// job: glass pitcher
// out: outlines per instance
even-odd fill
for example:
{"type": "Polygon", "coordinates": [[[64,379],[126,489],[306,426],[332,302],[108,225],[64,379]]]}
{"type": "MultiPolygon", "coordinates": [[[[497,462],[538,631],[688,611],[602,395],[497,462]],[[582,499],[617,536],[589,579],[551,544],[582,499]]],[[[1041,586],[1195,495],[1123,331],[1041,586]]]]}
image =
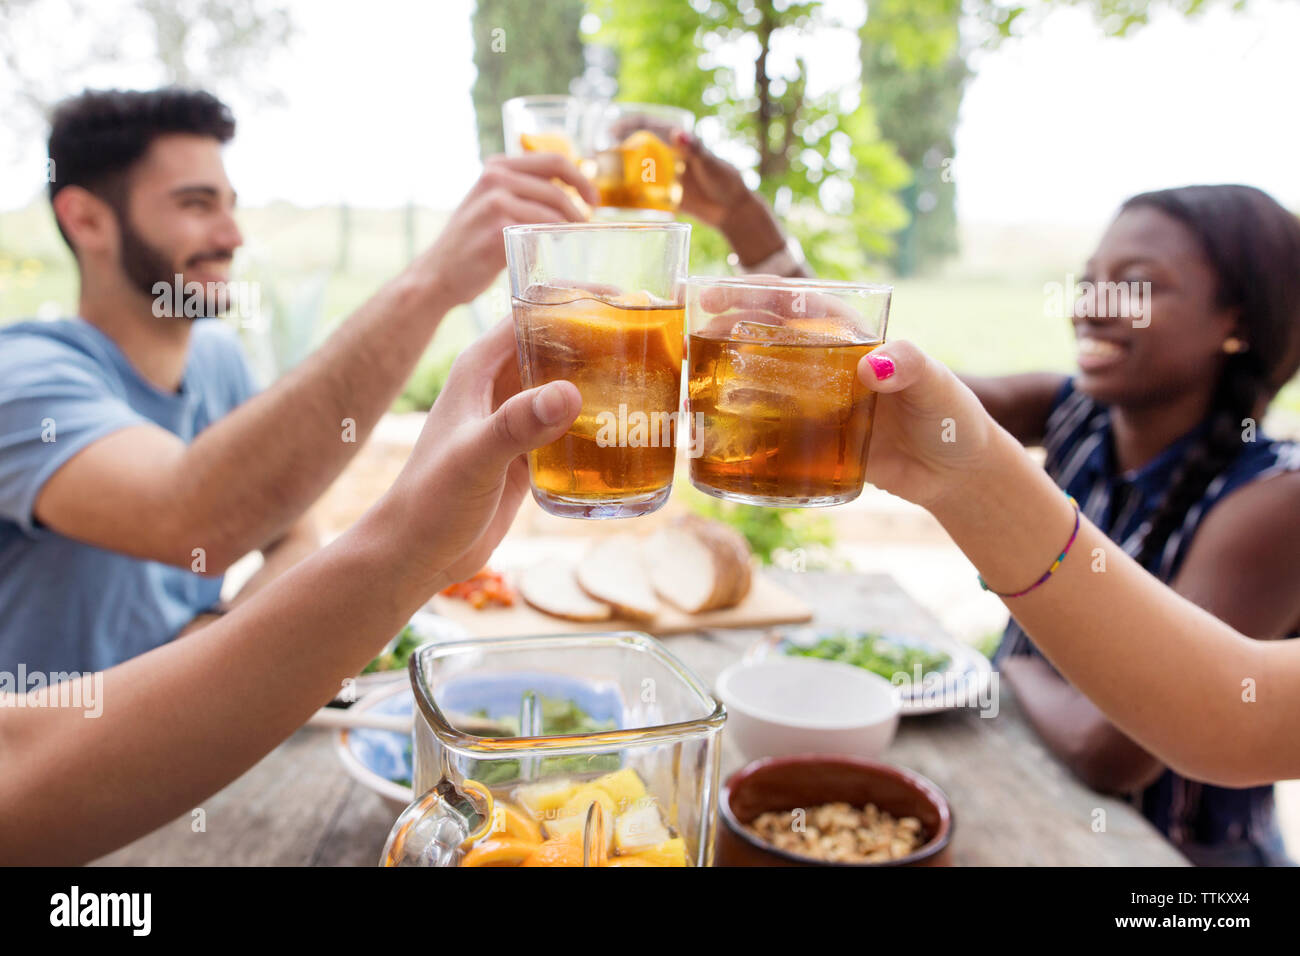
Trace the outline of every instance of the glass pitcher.
{"type": "Polygon", "coordinates": [[[410,665],[416,708],[413,736],[413,791],[420,796],[399,816],[388,838],[381,863],[386,866],[709,866],[713,860],[719,780],[720,732],[727,716],[698,678],[654,639],[639,632],[474,640],[423,646],[412,655],[410,665]]]}

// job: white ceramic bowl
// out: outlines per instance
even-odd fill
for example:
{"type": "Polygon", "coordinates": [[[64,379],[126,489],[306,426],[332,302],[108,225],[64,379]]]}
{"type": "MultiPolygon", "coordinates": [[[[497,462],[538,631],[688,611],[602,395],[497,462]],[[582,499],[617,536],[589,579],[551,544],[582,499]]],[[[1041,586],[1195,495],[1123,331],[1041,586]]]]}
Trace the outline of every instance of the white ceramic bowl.
{"type": "Polygon", "coordinates": [[[897,728],[901,704],[899,689],[883,678],[850,664],[805,658],[775,657],[755,662],[734,664],[723,671],[716,680],[716,694],[729,711],[724,733],[738,747],[747,760],[804,753],[842,753],[870,759],[879,757],[892,741],[897,728]]]}

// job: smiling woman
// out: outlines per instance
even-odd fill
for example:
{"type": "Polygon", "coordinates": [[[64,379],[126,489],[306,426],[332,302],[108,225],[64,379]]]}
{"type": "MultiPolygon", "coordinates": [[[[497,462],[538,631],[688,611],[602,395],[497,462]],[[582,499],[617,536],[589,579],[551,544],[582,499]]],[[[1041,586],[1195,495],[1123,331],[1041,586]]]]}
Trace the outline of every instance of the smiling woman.
{"type": "MultiPolygon", "coordinates": [[[[1300,222],[1263,192],[1242,185],[1193,186],[1141,194],[1126,201],[1088,262],[1072,318],[1078,349],[1078,374],[1070,379],[1046,375],[970,382],[990,413],[1024,443],[1043,443],[1050,476],[1080,503],[1083,514],[1157,577],[1243,632],[1263,640],[1292,635],[1300,624],[1300,584],[1276,518],[1279,509],[1300,508],[1300,447],[1268,438],[1257,427],[1270,400],[1300,365],[1300,222]]],[[[1223,790],[1180,777],[1128,739],[1052,669],[1014,620],[1008,628],[996,657],[1046,743],[1084,780],[1099,790],[1132,794],[1149,818],[1194,860],[1217,863],[1269,863],[1285,859],[1272,818],[1272,787],[1223,790]]]]}

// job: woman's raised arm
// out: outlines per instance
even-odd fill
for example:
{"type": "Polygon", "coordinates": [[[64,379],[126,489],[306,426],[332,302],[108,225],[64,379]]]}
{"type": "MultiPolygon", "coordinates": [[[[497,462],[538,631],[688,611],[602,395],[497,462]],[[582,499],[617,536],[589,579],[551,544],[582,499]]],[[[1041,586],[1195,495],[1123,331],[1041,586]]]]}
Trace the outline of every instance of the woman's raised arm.
{"type": "MultiPolygon", "coordinates": [[[[1040,587],[1005,602],[1017,620],[1059,670],[1125,732],[1184,775],[1227,786],[1246,786],[1300,775],[1300,642],[1257,642],[1242,635],[1155,579],[1084,518],[1066,560],[1040,587]]],[[[874,484],[926,507],[935,515],[994,591],[1014,593],[1033,585],[1062,551],[1074,526],[1074,509],[1044,471],[986,414],[973,393],[950,372],[908,342],[883,345],[865,358],[859,372],[868,385],[881,391],[867,476],[874,484]]]]}

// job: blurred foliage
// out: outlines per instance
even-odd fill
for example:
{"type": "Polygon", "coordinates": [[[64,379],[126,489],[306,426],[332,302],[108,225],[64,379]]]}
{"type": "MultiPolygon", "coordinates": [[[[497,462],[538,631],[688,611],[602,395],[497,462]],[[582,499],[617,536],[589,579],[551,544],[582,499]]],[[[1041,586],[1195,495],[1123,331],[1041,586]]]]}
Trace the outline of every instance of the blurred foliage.
{"type": "Polygon", "coordinates": [[[405,387],[402,393],[394,403],[391,410],[397,413],[417,411],[427,411],[431,409],[447,379],[455,355],[445,355],[440,357],[427,357],[421,360],[405,387]]]}
{"type": "Polygon", "coordinates": [[[893,251],[891,236],[907,223],[906,213],[896,194],[909,180],[908,168],[891,144],[881,137],[872,104],[854,87],[813,95],[807,89],[808,64],[802,52],[782,69],[770,55],[783,38],[814,29],[840,26],[818,0],[678,0],[591,0],[603,26],[595,40],[612,44],[619,54],[620,98],[668,103],[718,118],[726,135],[751,148],[759,192],[785,212],[787,221],[818,273],[833,276],[861,275],[868,265],[893,251]],[[722,45],[744,44],[757,51],[752,74],[742,85],[734,69],[710,53],[722,45]]]}
{"type": "Polygon", "coordinates": [[[544,4],[528,0],[477,0],[472,16],[473,56],[477,74],[472,91],[479,135],[480,155],[485,158],[504,151],[501,110],[504,101],[516,96],[568,92],[571,81],[583,73],[584,63],[579,26],[585,7],[584,0],[548,0],[544,4]]]}
{"type": "Polygon", "coordinates": [[[985,634],[972,642],[972,646],[986,657],[992,659],[1001,643],[1004,631],[993,631],[985,634]]]}
{"type": "Polygon", "coordinates": [[[983,42],[995,42],[1000,38],[1022,35],[1034,28],[1039,20],[1055,8],[1066,6],[1079,7],[1089,10],[1100,27],[1107,35],[1121,37],[1149,23],[1153,14],[1161,10],[1169,10],[1187,16],[1193,16],[1217,5],[1239,11],[1249,6],[1250,0],[1040,0],[1034,3],[1008,3],[1001,0],[980,0],[968,5],[975,19],[984,29],[983,42]]]}
{"type": "MultiPolygon", "coordinates": [[[[749,147],[761,194],[777,203],[819,275],[858,276],[882,259],[900,265],[895,237],[919,211],[927,222],[919,222],[905,252],[920,265],[955,251],[955,206],[950,171],[956,153],[952,138],[971,51],[1023,33],[1056,8],[1070,5],[1089,9],[1104,32],[1119,37],[1148,22],[1161,7],[1191,16],[1215,4],[1241,9],[1249,0],[1041,0],[1035,3],[1008,3],[1001,0],[864,0],[855,7],[862,53],[861,82],[816,96],[808,92],[808,54],[772,56],[810,30],[850,29],[848,20],[837,19],[830,9],[852,13],[850,5],[811,0],[588,0],[602,25],[594,41],[612,45],[619,55],[620,98],[673,104],[718,120],[726,136],[749,147]],[[753,51],[753,73],[742,77],[716,53],[721,47],[753,51]]],[[[699,245],[713,258],[718,240],[701,230],[699,245]]]]}
{"type": "Polygon", "coordinates": [[[901,193],[911,221],[897,239],[898,247],[890,262],[896,275],[907,276],[934,266],[958,252],[956,194],[951,167],[956,153],[954,138],[962,96],[971,73],[957,43],[962,0],[873,0],[867,21],[860,31],[863,88],[875,106],[882,135],[892,142],[912,172],[913,182],[901,193]]]}
{"type": "Polygon", "coordinates": [[[331,274],[329,269],[320,269],[302,278],[288,277],[278,272],[270,262],[256,262],[248,269],[243,280],[256,286],[259,291],[258,314],[240,318],[239,331],[247,355],[260,381],[265,385],[276,381],[306,358],[319,342],[325,331],[325,297],[331,274]]]}
{"type": "Polygon", "coordinates": [[[0,0],[0,107],[8,131],[20,141],[41,131],[46,111],[58,100],[78,92],[107,67],[130,68],[144,78],[140,86],[171,84],[206,88],[221,97],[235,92],[256,103],[282,103],[280,91],[265,80],[267,60],[287,45],[296,31],[287,6],[271,0],[130,0],[109,4],[87,0],[0,0]]]}
{"type": "Polygon", "coordinates": [[[266,101],[282,103],[284,99],[276,88],[257,85],[268,55],[287,44],[295,31],[288,9],[262,0],[136,0],[135,4],[165,71],[166,82],[184,86],[218,86],[237,76],[248,90],[266,101]]]}

